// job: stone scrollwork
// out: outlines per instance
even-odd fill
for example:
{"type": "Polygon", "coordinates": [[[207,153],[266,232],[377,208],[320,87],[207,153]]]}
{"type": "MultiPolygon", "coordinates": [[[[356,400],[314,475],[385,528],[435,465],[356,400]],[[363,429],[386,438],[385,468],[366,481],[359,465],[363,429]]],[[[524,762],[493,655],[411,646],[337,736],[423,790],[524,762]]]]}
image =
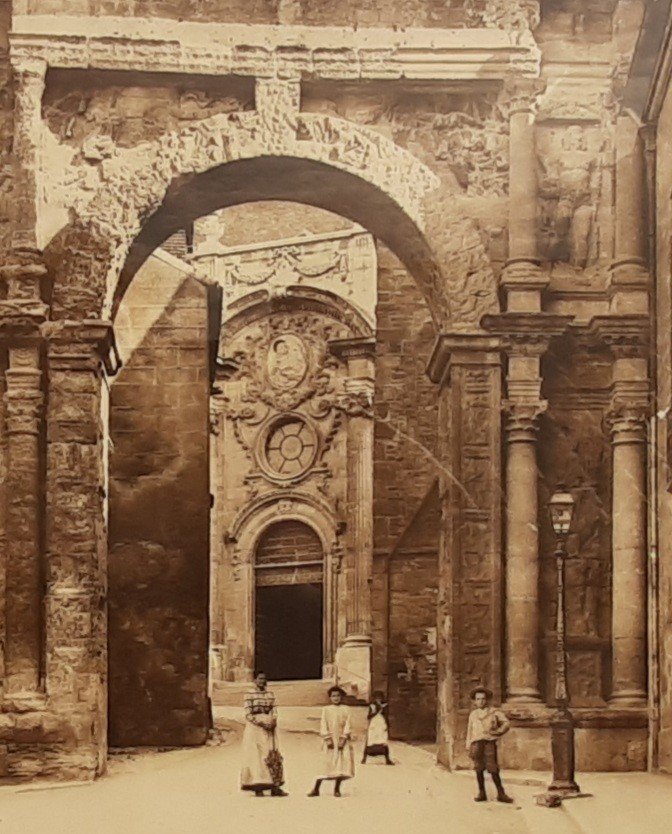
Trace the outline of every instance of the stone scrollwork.
{"type": "Polygon", "coordinates": [[[329,341],[347,334],[347,326],[312,311],[275,313],[245,326],[234,336],[228,348],[234,359],[236,367],[229,380],[224,404],[225,412],[238,442],[245,451],[253,468],[246,477],[246,483],[256,496],[259,489],[259,478],[279,484],[292,485],[313,473],[328,477],[328,471],[318,466],[334,440],[340,421],[340,384],[338,378],[343,368],[343,362],[328,352],[329,341]]]}

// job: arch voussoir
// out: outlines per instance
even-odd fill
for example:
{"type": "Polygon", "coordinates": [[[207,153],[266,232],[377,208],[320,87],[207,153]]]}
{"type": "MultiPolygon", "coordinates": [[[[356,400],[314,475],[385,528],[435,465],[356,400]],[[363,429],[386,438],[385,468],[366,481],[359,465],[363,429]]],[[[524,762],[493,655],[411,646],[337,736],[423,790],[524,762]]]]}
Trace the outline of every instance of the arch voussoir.
{"type": "Polygon", "coordinates": [[[257,112],[216,115],[128,151],[116,150],[102,167],[99,188],[88,201],[74,201],[79,208],[72,222],[53,238],[46,252],[54,275],[53,318],[111,318],[126,283],[146,256],[177,225],[181,199],[196,179],[213,177],[215,196],[201,206],[200,213],[258,199],[286,199],[315,204],[356,220],[386,242],[413,273],[429,303],[436,325],[442,329],[457,323],[468,328],[477,327],[482,313],[497,311],[495,282],[484,247],[473,222],[458,213],[453,195],[431,170],[406,150],[369,129],[330,116],[298,113],[292,125],[280,125],[257,112]],[[134,262],[133,248],[148,226],[146,249],[139,248],[134,262]]]}

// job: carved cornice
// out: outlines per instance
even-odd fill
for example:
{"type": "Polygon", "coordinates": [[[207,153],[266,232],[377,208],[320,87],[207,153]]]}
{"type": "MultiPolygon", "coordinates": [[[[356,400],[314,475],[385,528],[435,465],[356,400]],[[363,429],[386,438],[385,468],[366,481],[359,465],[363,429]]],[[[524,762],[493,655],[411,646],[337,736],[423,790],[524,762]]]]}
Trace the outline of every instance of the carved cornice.
{"type": "Polygon", "coordinates": [[[60,370],[96,370],[102,365],[109,376],[116,374],[122,365],[116,346],[112,323],[99,320],[83,320],[81,321],[69,321],[47,322],[42,327],[43,334],[48,343],[48,356],[50,368],[60,370]]]}
{"type": "Polygon", "coordinates": [[[593,317],[588,328],[590,333],[609,347],[616,358],[644,358],[648,357],[650,324],[648,316],[637,314],[633,315],[593,317]]]}
{"type": "Polygon", "coordinates": [[[442,384],[445,380],[452,364],[473,364],[499,366],[501,362],[500,350],[501,346],[501,341],[498,337],[481,332],[455,332],[438,334],[426,369],[426,373],[432,382],[442,384]]]}
{"type": "Polygon", "coordinates": [[[375,339],[366,337],[356,337],[344,339],[332,340],[328,343],[329,350],[332,354],[342,360],[357,359],[368,359],[373,360],[375,357],[375,350],[376,344],[375,339]]]}
{"type": "Polygon", "coordinates": [[[522,75],[538,75],[541,53],[531,37],[515,44],[504,29],[413,29],[402,31],[340,27],[283,26],[179,22],[172,20],[82,16],[14,15],[10,43],[12,64],[32,59],[45,60],[51,67],[201,74],[236,75],[270,78],[394,79],[467,81],[502,80],[514,71],[522,75]]]}
{"type": "Polygon", "coordinates": [[[499,315],[485,315],[481,321],[483,328],[487,331],[499,336],[502,348],[511,354],[540,356],[545,353],[552,339],[565,333],[573,320],[573,316],[566,316],[540,312],[528,313],[506,313],[499,315]]]}

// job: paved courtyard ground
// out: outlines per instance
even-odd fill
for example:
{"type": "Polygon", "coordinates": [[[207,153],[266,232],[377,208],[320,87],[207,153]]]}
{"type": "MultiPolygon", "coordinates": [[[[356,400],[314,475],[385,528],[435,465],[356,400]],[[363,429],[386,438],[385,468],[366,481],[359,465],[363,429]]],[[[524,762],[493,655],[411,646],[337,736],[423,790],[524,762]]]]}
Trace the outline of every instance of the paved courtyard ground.
{"type": "Polygon", "coordinates": [[[225,745],[189,750],[118,755],[112,757],[109,776],[91,784],[44,783],[0,787],[0,833],[8,834],[212,834],[223,832],[271,832],[281,834],[402,834],[439,834],[594,834],[645,831],[649,834],[668,832],[662,809],[666,807],[666,821],[672,820],[672,780],[641,775],[587,777],[591,788],[599,786],[601,797],[583,800],[579,818],[566,809],[538,809],[533,800],[540,787],[525,783],[520,773],[510,779],[510,791],[517,801],[513,806],[473,803],[474,785],[470,774],[450,774],[437,767],[429,750],[395,744],[396,768],[373,763],[358,767],[356,779],[346,784],[341,800],[329,795],[314,800],[306,796],[319,760],[319,741],[313,734],[282,732],[281,742],[287,765],[290,796],[284,799],[256,798],[238,791],[239,741],[233,735],[225,745]],[[623,817],[623,803],[616,800],[624,791],[634,797],[637,790],[650,808],[647,816],[623,817]],[[660,828],[650,813],[653,806],[660,810],[660,828]]]}

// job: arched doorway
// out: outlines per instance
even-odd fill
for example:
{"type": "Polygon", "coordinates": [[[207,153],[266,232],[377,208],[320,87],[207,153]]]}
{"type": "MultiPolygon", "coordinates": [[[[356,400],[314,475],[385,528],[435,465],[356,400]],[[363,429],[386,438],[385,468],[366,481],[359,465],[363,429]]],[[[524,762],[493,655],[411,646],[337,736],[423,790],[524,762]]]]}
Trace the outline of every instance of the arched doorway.
{"type": "Polygon", "coordinates": [[[287,519],[277,522],[265,530],[255,548],[255,666],[265,672],[271,680],[321,679],[323,658],[324,566],[324,552],[319,536],[311,527],[298,520],[287,519]]]}
{"type": "MultiPolygon", "coordinates": [[[[73,221],[52,237],[44,256],[53,268],[52,329],[75,343],[87,320],[113,318],[126,288],[147,256],[169,235],[199,217],[221,208],[263,200],[290,200],[331,210],[357,223],[384,242],[409,270],[427,301],[437,328],[459,319],[460,328],[477,327],[482,313],[499,311],[493,272],[474,223],[466,220],[450,189],[409,153],[372,132],[337,119],[301,114],[295,131],[284,129],[285,122],[252,113],[236,119],[215,117],[200,122],[197,136],[192,130],[177,131],[152,144],[136,161],[120,152],[105,170],[105,180],[91,198],[82,195],[73,221]],[[353,146],[357,149],[356,159],[351,160],[353,146]]],[[[175,674],[168,655],[157,665],[150,656],[151,643],[136,641],[148,648],[137,679],[158,689],[156,672],[170,672],[169,686],[161,683],[162,699],[147,699],[154,709],[139,728],[132,727],[134,738],[145,737],[145,728],[150,725],[164,744],[167,714],[181,722],[189,738],[202,742],[207,731],[208,582],[170,582],[154,609],[171,610],[175,597],[189,598],[188,616],[170,640],[169,651],[184,655],[177,637],[187,633],[199,634],[192,653],[194,675],[175,674]],[[199,622],[195,632],[186,619],[199,622]]],[[[90,418],[96,453],[90,456],[92,478],[105,496],[106,423],[90,418]]],[[[91,513],[101,565],[105,565],[105,504],[91,513]]],[[[48,490],[70,501],[70,496],[52,466],[47,472],[48,490]]],[[[198,577],[207,576],[207,547],[190,556],[199,564],[198,577]]],[[[133,623],[139,632],[145,628],[148,608],[136,606],[133,623]]],[[[103,644],[109,633],[106,621],[96,625],[96,639],[103,644]]],[[[99,401],[103,396],[98,378],[86,379],[99,401]]],[[[97,680],[102,699],[107,697],[107,680],[102,672],[97,680]]],[[[99,738],[104,747],[106,724],[101,710],[99,738]]],[[[159,568],[157,575],[171,579],[173,575],[159,568]]],[[[498,394],[494,387],[492,400],[499,409],[498,394]]],[[[48,420],[60,419],[54,407],[48,420]]],[[[104,408],[91,410],[97,420],[104,408]]],[[[164,562],[172,555],[166,548],[164,562]]]]}

